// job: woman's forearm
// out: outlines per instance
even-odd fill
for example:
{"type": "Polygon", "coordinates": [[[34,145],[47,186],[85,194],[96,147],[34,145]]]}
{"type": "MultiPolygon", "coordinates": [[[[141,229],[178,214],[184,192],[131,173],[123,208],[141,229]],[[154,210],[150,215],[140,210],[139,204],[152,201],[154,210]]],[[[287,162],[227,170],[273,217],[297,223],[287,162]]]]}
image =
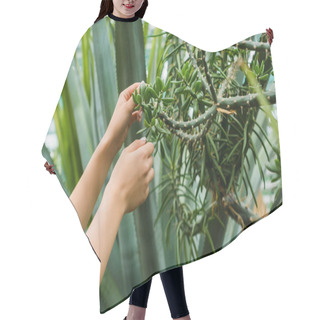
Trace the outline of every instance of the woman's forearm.
{"type": "Polygon", "coordinates": [[[85,230],[104,182],[106,178],[112,162],[118,150],[115,146],[110,136],[107,131],[106,133],[98,145],[92,156],[75,188],[70,195],[70,199],[78,214],[82,228],[85,230]]]}
{"type": "Polygon", "coordinates": [[[112,192],[107,185],[102,199],[99,207],[86,233],[89,239],[91,244],[99,258],[101,262],[100,273],[100,283],[101,283],[113,246],[122,218],[125,212],[123,201],[119,201],[116,195],[112,192]]]}

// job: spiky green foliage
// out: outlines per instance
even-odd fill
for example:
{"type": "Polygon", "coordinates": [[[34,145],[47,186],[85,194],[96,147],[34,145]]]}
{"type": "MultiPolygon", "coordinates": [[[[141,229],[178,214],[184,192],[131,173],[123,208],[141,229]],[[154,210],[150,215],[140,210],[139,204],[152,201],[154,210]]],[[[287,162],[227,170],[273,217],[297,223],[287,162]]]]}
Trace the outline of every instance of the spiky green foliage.
{"type": "MultiPolygon", "coordinates": [[[[197,254],[193,241],[195,236],[199,233],[205,234],[214,252],[214,245],[208,230],[210,221],[219,217],[221,213],[226,214],[239,223],[243,229],[258,218],[249,208],[244,206],[239,195],[242,185],[245,189],[245,196],[251,196],[254,204],[258,206],[256,194],[249,175],[250,165],[248,155],[250,150],[254,161],[259,169],[260,179],[265,183],[265,170],[261,165],[256,144],[253,140],[253,136],[257,137],[266,156],[270,161],[270,147],[276,154],[276,163],[280,164],[280,155],[278,147],[273,145],[268,138],[268,134],[257,121],[256,116],[261,109],[271,121],[275,119],[271,113],[272,105],[276,103],[275,90],[264,90],[272,74],[272,65],[269,44],[265,42],[244,41],[221,52],[221,54],[207,52],[192,46],[185,42],[179,43],[170,42],[170,34],[166,42],[171,51],[162,59],[162,63],[169,61],[168,76],[163,82],[159,74],[153,84],[142,83],[132,96],[137,105],[135,109],[142,107],[145,116],[144,121],[145,128],[137,133],[144,132],[150,141],[155,142],[156,152],[160,149],[161,156],[170,173],[163,181],[167,191],[157,217],[169,211],[171,217],[168,223],[167,231],[170,223],[174,223],[176,232],[181,234],[176,238],[188,241],[188,249],[179,247],[192,257],[197,254]],[[250,64],[248,54],[250,50],[255,51],[250,64]],[[208,202],[208,191],[212,195],[208,202]],[[186,203],[185,197],[192,201],[186,203]],[[199,196],[200,192],[204,192],[203,196],[199,196]],[[192,186],[197,188],[194,193],[192,186]]],[[[278,189],[277,197],[282,190],[278,189]]]]}

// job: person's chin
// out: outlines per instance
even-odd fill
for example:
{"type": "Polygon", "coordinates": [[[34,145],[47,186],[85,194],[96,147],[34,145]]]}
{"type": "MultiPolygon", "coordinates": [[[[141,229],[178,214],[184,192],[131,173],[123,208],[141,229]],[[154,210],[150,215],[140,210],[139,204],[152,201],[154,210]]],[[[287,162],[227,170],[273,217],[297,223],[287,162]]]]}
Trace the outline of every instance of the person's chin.
{"type": "Polygon", "coordinates": [[[133,12],[129,14],[128,13],[127,11],[121,11],[122,14],[126,16],[126,18],[130,18],[130,17],[132,14],[135,15],[135,12],[133,12]]]}

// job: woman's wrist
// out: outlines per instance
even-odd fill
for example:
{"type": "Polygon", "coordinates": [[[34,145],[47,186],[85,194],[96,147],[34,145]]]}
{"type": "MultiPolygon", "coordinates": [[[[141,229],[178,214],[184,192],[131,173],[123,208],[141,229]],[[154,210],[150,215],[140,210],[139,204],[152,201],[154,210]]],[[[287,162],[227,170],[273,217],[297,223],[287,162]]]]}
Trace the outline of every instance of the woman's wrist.
{"type": "Polygon", "coordinates": [[[107,130],[100,142],[97,148],[97,149],[101,155],[107,155],[112,157],[112,160],[120,149],[116,143],[116,140],[108,130],[107,130]]]}
{"type": "Polygon", "coordinates": [[[113,187],[113,185],[109,182],[106,187],[104,191],[104,195],[103,197],[105,202],[108,203],[108,207],[113,208],[112,211],[113,213],[121,216],[121,219],[125,213],[125,199],[122,199],[121,195],[123,194],[120,191],[113,187]]]}
{"type": "Polygon", "coordinates": [[[119,198],[116,193],[112,188],[107,186],[104,192],[102,200],[96,213],[86,233],[95,252],[99,258],[101,263],[100,272],[100,284],[104,274],[114,243],[122,219],[124,214],[124,206],[123,202],[119,201],[119,198]]]}

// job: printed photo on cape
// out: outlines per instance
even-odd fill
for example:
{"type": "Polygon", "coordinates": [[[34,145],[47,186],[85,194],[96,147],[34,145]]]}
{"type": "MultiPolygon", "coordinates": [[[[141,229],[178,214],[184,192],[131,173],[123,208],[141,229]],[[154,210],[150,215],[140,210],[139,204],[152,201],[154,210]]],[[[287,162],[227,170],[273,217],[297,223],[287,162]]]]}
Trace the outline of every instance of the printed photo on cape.
{"type": "MultiPolygon", "coordinates": [[[[154,164],[155,177],[150,184],[150,192],[146,201],[133,212],[124,215],[100,287],[100,312],[104,313],[128,298],[132,290],[145,282],[155,274],[199,260],[222,249],[235,239],[242,231],[273,212],[282,205],[281,163],[274,74],[268,32],[253,35],[221,51],[213,52],[203,50],[166,31],[153,26],[142,19],[129,23],[113,20],[106,16],[88,29],[78,44],[59,100],[42,149],[43,157],[52,165],[65,193],[69,197],[79,180],[96,147],[107,129],[120,92],[135,82],[142,82],[139,93],[133,93],[134,100],[143,110],[143,120],[132,124],[123,147],[144,136],[155,145],[154,164]]],[[[107,185],[113,168],[119,156],[120,151],[112,164],[103,188],[107,185]]],[[[103,190],[99,197],[87,227],[89,226],[101,200],[103,190]]]]}

